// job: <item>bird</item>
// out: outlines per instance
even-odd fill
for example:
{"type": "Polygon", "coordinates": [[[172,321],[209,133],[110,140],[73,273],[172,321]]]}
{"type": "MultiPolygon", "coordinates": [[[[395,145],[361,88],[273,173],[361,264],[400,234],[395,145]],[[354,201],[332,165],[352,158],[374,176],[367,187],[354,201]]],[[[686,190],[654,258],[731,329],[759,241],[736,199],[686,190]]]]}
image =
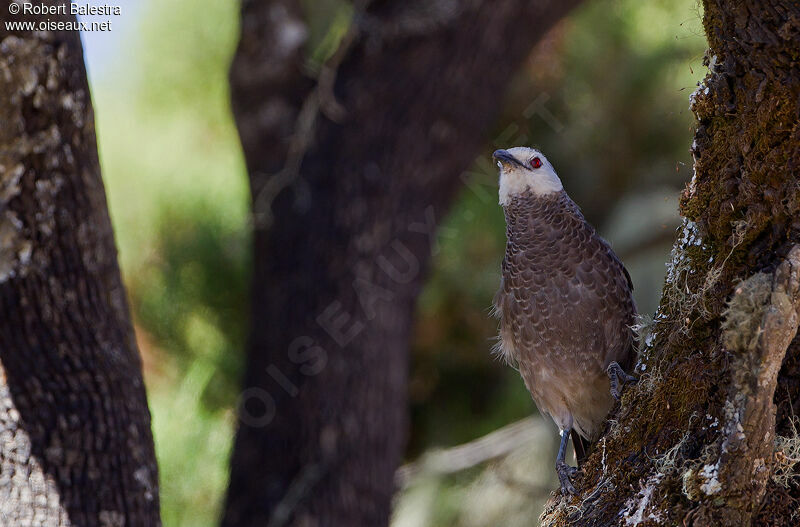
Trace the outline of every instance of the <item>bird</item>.
{"type": "Polygon", "coordinates": [[[578,467],[582,463],[592,442],[596,440],[624,385],[637,380],[627,373],[635,362],[636,338],[633,328],[636,313],[631,276],[610,246],[585,219],[578,205],[569,197],[552,165],[540,151],[525,146],[494,151],[493,158],[499,168],[499,202],[505,214],[507,240],[499,290],[495,296],[493,311],[499,319],[499,336],[495,350],[503,360],[518,370],[540,413],[550,415],[558,427],[561,438],[555,467],[563,494],[576,494],[572,480],[579,470],[565,462],[568,437],[572,436],[578,467]]]}

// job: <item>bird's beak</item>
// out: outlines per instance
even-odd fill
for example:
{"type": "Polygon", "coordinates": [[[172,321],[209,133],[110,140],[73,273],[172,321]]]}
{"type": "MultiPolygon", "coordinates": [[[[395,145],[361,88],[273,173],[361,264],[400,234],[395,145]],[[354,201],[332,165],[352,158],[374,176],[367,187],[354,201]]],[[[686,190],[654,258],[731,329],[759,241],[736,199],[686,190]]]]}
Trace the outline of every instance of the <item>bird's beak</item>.
{"type": "Polygon", "coordinates": [[[498,150],[493,153],[493,159],[503,165],[515,165],[524,168],[526,167],[507,151],[502,149],[498,150]]]}

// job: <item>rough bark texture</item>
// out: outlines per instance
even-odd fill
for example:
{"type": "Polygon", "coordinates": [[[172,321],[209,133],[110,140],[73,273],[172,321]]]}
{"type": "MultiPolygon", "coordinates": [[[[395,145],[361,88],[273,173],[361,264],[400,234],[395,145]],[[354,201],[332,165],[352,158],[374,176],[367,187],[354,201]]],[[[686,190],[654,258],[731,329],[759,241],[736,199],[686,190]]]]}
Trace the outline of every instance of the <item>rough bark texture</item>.
{"type": "Polygon", "coordinates": [[[644,324],[639,384],[626,394],[607,434],[597,445],[576,485],[582,492],[575,498],[553,498],[543,516],[543,525],[603,525],[788,526],[800,523],[800,436],[793,420],[800,409],[800,339],[797,334],[800,293],[797,286],[800,275],[800,96],[800,6],[797,2],[705,0],[704,25],[709,43],[707,76],[691,99],[698,120],[694,143],[695,176],[682,195],[681,212],[685,219],[674,248],[662,299],[652,324],[644,324]]]}
{"type": "MultiPolygon", "coordinates": [[[[159,526],[158,480],[146,400],[138,354],[119,271],[97,155],[93,113],[78,32],[11,32],[0,28],[0,311],[0,516],[2,525],[159,526]]],[[[6,2],[2,3],[0,23],[25,18],[9,16],[6,2]]],[[[68,17],[48,16],[52,21],[71,21],[68,17]]]]}
{"type": "Polygon", "coordinates": [[[363,12],[364,2],[357,2],[353,29],[314,83],[301,75],[306,26],[295,2],[279,0],[243,1],[242,38],[231,71],[234,109],[249,169],[256,224],[252,319],[253,325],[224,526],[280,525],[386,525],[394,486],[393,475],[403,455],[406,431],[406,377],[411,316],[434,239],[434,229],[460,184],[459,174],[469,166],[486,140],[485,134],[500,107],[505,85],[538,38],[577,1],[556,2],[517,0],[442,2],[374,1],[363,12]]]}

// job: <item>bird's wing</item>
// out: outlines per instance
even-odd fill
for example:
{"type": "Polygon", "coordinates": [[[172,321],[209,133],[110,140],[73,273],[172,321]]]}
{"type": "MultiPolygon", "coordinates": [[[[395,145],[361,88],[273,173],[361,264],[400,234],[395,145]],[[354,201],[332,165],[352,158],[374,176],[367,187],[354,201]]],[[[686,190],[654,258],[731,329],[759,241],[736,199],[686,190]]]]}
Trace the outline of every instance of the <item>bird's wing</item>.
{"type": "MultiPolygon", "coordinates": [[[[590,359],[583,364],[588,370],[594,370],[599,366],[604,370],[608,363],[615,360],[627,364],[632,356],[631,349],[633,333],[630,327],[634,323],[635,307],[632,296],[632,282],[627,270],[608,244],[583,217],[578,207],[565,194],[561,217],[553,218],[545,225],[531,226],[545,232],[536,247],[546,247],[548,264],[553,267],[548,275],[548,285],[542,293],[545,298],[556,299],[546,311],[548,331],[555,336],[555,342],[564,348],[567,353],[589,352],[585,357],[599,361],[595,366],[590,359]]],[[[539,251],[539,258],[546,257],[539,251]]]]}
{"type": "Polygon", "coordinates": [[[572,358],[576,365],[589,371],[597,371],[612,360],[624,362],[630,352],[631,330],[635,309],[631,295],[632,287],[627,271],[608,245],[585,220],[577,207],[564,192],[559,200],[540,201],[530,205],[537,210],[526,217],[528,224],[509,240],[503,262],[501,287],[494,299],[495,311],[499,317],[501,342],[498,348],[504,357],[518,353],[530,353],[559,362],[572,358]]]}
{"type": "Polygon", "coordinates": [[[634,341],[634,333],[632,329],[636,314],[636,307],[632,296],[633,286],[629,273],[606,241],[595,233],[589,245],[591,255],[579,268],[578,276],[581,282],[593,293],[597,312],[597,319],[602,328],[605,354],[602,355],[603,367],[612,361],[620,362],[625,368],[633,357],[632,348],[634,341]]]}

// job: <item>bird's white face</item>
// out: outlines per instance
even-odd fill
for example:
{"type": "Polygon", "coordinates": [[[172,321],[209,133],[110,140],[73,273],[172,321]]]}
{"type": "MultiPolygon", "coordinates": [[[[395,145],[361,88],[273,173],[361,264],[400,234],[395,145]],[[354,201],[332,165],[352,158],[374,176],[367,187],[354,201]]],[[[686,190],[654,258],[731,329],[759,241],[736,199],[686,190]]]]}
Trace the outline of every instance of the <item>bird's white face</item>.
{"type": "Polygon", "coordinates": [[[545,195],[563,190],[563,186],[553,167],[543,154],[537,150],[525,147],[515,147],[507,150],[497,150],[493,156],[500,170],[499,193],[499,201],[501,205],[507,205],[515,195],[521,194],[529,190],[535,195],[545,195]]]}

